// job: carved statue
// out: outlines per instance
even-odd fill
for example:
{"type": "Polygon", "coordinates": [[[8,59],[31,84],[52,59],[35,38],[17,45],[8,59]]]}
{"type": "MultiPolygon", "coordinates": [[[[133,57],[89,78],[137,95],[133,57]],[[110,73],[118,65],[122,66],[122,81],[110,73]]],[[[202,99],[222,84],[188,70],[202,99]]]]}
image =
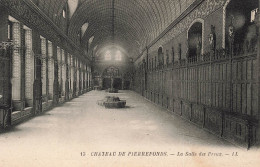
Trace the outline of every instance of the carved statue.
{"type": "Polygon", "coordinates": [[[164,53],[162,53],[161,56],[161,66],[163,69],[164,63],[164,53]]]}
{"type": "Polygon", "coordinates": [[[179,43],[178,48],[179,56],[179,60],[181,60],[182,56],[182,48],[181,43],[179,43]]]}
{"type": "Polygon", "coordinates": [[[196,53],[197,57],[200,57],[201,56],[202,44],[201,39],[202,38],[198,37],[198,42],[196,48],[196,53]]]}
{"type": "Polygon", "coordinates": [[[211,50],[215,51],[216,47],[216,39],[215,26],[211,25],[211,32],[209,36],[209,41],[211,50]]]}
{"type": "Polygon", "coordinates": [[[155,57],[155,70],[157,67],[157,57],[155,57]]]}
{"type": "Polygon", "coordinates": [[[235,30],[233,29],[235,29],[233,25],[234,16],[231,16],[231,23],[228,28],[229,42],[229,49],[231,54],[233,54],[233,48],[234,42],[235,30]]]}
{"type": "Polygon", "coordinates": [[[166,64],[168,67],[169,63],[169,50],[166,50],[166,64]]]}
{"type": "Polygon", "coordinates": [[[175,56],[174,47],[172,47],[172,62],[174,65],[175,56]]]}

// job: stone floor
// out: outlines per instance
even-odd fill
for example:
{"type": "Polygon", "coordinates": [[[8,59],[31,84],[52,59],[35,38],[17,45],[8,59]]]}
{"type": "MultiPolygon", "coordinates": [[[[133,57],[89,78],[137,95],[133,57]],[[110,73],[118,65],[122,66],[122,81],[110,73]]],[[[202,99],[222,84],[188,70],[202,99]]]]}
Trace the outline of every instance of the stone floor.
{"type": "Polygon", "coordinates": [[[46,167],[50,166],[71,167],[77,166],[82,167],[99,167],[103,166],[108,167],[133,167],[137,166],[162,167],[186,167],[197,166],[204,167],[219,166],[223,167],[238,166],[253,166],[260,163],[260,149],[247,150],[233,145],[227,142],[167,111],[153,104],[137,94],[130,91],[122,91],[117,95],[122,99],[127,100],[127,107],[123,109],[106,109],[97,105],[97,101],[105,97],[108,93],[101,91],[92,91],[48,112],[15,127],[10,131],[0,134],[0,167],[14,167],[18,166],[23,167],[35,167],[39,166],[46,167]],[[106,156],[102,156],[103,152],[108,152],[106,156]],[[200,153],[206,153],[206,156],[200,156],[200,153]],[[231,156],[233,152],[239,156],[231,156]],[[182,154],[183,152],[183,156],[178,156],[178,152],[182,154]],[[220,152],[223,156],[217,156],[220,152]],[[125,156],[119,156],[119,154],[125,154],[125,156]]]}

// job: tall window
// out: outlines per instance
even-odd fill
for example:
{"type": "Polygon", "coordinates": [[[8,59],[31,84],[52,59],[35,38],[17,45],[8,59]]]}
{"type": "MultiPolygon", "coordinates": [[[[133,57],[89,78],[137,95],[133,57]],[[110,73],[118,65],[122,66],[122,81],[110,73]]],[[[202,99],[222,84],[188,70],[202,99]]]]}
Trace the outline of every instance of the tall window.
{"type": "Polygon", "coordinates": [[[122,56],[120,51],[117,51],[116,55],[115,56],[115,60],[117,61],[121,61],[122,60],[122,56]]]}
{"type": "Polygon", "coordinates": [[[8,39],[11,40],[12,40],[12,22],[10,21],[8,21],[8,39]]]}
{"type": "Polygon", "coordinates": [[[105,60],[111,60],[111,53],[110,52],[106,52],[105,56],[105,60]]]}
{"type": "Polygon", "coordinates": [[[188,32],[188,41],[189,57],[193,57],[200,56],[202,52],[202,29],[203,25],[202,22],[195,22],[190,28],[188,32]]]}
{"type": "Polygon", "coordinates": [[[66,13],[64,9],[63,12],[63,18],[66,18],[66,13]]]}
{"type": "Polygon", "coordinates": [[[256,15],[258,11],[258,8],[257,8],[251,11],[251,22],[254,22],[255,20],[256,15]]]}

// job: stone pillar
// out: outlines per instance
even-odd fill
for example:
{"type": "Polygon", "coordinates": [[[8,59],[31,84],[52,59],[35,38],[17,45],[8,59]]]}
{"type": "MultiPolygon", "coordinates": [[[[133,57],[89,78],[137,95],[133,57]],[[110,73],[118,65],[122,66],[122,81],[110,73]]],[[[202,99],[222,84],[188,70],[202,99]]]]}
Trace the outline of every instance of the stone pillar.
{"type": "Polygon", "coordinates": [[[71,81],[71,91],[70,89],[71,93],[72,98],[74,95],[74,90],[75,92],[74,87],[74,63],[73,56],[72,54],[70,58],[71,60],[71,79],[70,77],[71,81]]]}
{"type": "Polygon", "coordinates": [[[57,61],[58,69],[57,67],[58,73],[58,85],[59,99],[61,96],[61,84],[62,80],[61,73],[61,50],[58,46],[57,49],[57,61]]]}
{"type": "Polygon", "coordinates": [[[22,60],[21,45],[21,24],[18,22],[14,22],[12,28],[13,35],[14,47],[12,58],[12,82],[11,80],[12,86],[12,97],[14,110],[23,110],[25,105],[23,101],[22,103],[21,89],[22,91],[21,83],[22,85],[21,72],[22,68],[21,64],[22,60]]]}
{"type": "Polygon", "coordinates": [[[89,77],[88,66],[87,69],[87,89],[89,92],[89,77]]]}
{"type": "Polygon", "coordinates": [[[82,72],[83,78],[82,84],[83,88],[83,92],[85,93],[86,89],[86,83],[85,85],[86,81],[85,83],[86,75],[86,67],[83,63],[83,68],[82,66],[83,70],[83,74],[82,72]]]}
{"type": "Polygon", "coordinates": [[[53,51],[53,47],[51,42],[49,40],[48,42],[48,81],[49,79],[48,84],[49,84],[48,89],[49,93],[48,91],[49,96],[48,99],[53,100],[53,96],[54,94],[53,89],[54,91],[53,87],[54,81],[54,64],[53,51]]]}
{"type": "Polygon", "coordinates": [[[82,81],[82,68],[81,70],[82,66],[81,68],[81,63],[79,60],[79,84],[78,82],[79,86],[79,94],[83,93],[82,92],[82,83],[81,85],[82,81]]]}
{"type": "Polygon", "coordinates": [[[87,73],[87,65],[85,65],[85,88],[87,93],[88,89],[87,91],[88,88],[87,83],[87,76],[88,78],[87,73]]]}
{"type": "MultiPolygon", "coordinates": [[[[260,35],[258,35],[257,53],[257,57],[258,67],[257,65],[258,69],[257,69],[258,71],[258,120],[260,120],[260,110],[259,112],[260,106],[260,35]]],[[[256,18],[257,28],[258,34],[260,34],[260,13],[259,11],[256,18]]],[[[260,145],[260,123],[258,123],[257,138],[256,145],[260,145]]],[[[260,0],[259,1],[259,10],[260,8],[260,0]]]]}
{"type": "Polygon", "coordinates": [[[46,97],[47,93],[47,54],[46,50],[47,48],[46,43],[46,39],[42,37],[41,38],[41,60],[42,66],[41,71],[42,87],[42,97],[43,101],[41,102],[46,102],[47,100],[47,95],[46,97]]]}
{"type": "Polygon", "coordinates": [[[69,55],[67,52],[65,55],[65,72],[66,76],[65,87],[65,99],[68,100],[69,100],[69,77],[70,79],[69,70],[69,55]]]}
{"type": "Polygon", "coordinates": [[[79,61],[77,57],[76,61],[77,59],[76,63],[77,73],[77,96],[78,96],[80,91],[79,86],[80,77],[79,66],[79,61]]]}
{"type": "Polygon", "coordinates": [[[41,57],[42,59],[41,50],[41,45],[40,36],[37,31],[33,30],[32,33],[32,38],[34,57],[34,74],[35,74],[34,78],[33,89],[33,95],[34,99],[33,102],[34,114],[38,114],[38,113],[42,112],[42,76],[42,63],[41,57]]]}
{"type": "Polygon", "coordinates": [[[61,71],[62,81],[62,96],[65,96],[66,86],[66,61],[65,52],[62,48],[62,53],[61,51],[62,57],[61,71]]]}
{"type": "Polygon", "coordinates": [[[77,77],[78,79],[77,74],[77,60],[78,59],[74,58],[74,88],[73,86],[74,91],[74,95],[76,98],[78,89],[77,86],[77,79],[78,81],[77,77]]]}
{"type": "Polygon", "coordinates": [[[53,84],[53,104],[56,104],[54,105],[58,104],[59,98],[59,63],[57,59],[58,53],[58,49],[60,48],[56,47],[58,46],[54,44],[52,45],[53,55],[53,62],[54,68],[53,73],[54,71],[53,84]]]}
{"type": "Polygon", "coordinates": [[[25,31],[25,45],[26,49],[25,58],[25,94],[26,106],[34,107],[33,106],[33,91],[34,73],[34,55],[32,49],[32,30],[28,28],[26,28],[25,31]]]}
{"type": "Polygon", "coordinates": [[[71,56],[68,52],[67,57],[67,64],[68,78],[67,77],[68,83],[68,99],[71,99],[71,56]]]}
{"type": "Polygon", "coordinates": [[[24,106],[20,109],[22,110],[26,107],[25,102],[25,57],[26,53],[24,52],[26,52],[25,45],[25,31],[23,27],[25,27],[21,24],[20,30],[21,32],[21,46],[20,50],[21,60],[21,101],[23,105],[24,106]]]}

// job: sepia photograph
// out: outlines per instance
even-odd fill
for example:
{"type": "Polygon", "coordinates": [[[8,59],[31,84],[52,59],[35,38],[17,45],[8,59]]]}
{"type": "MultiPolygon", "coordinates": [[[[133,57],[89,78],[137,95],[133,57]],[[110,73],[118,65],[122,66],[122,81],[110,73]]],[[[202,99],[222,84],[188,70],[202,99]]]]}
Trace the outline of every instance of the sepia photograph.
{"type": "Polygon", "coordinates": [[[0,167],[208,167],[256,167],[260,165],[260,23],[259,0],[0,0],[0,167]]]}

